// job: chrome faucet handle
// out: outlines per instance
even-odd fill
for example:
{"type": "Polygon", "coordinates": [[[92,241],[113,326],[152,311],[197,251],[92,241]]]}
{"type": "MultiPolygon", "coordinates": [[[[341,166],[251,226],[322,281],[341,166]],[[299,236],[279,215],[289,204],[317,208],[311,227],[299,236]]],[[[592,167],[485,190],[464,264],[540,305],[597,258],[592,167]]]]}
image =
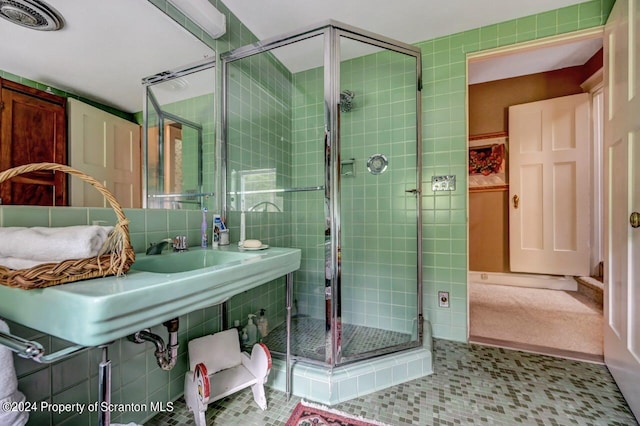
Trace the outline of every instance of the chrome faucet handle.
{"type": "Polygon", "coordinates": [[[174,251],[183,251],[188,250],[188,248],[187,237],[183,235],[184,236],[176,236],[174,240],[173,245],[174,251]]]}

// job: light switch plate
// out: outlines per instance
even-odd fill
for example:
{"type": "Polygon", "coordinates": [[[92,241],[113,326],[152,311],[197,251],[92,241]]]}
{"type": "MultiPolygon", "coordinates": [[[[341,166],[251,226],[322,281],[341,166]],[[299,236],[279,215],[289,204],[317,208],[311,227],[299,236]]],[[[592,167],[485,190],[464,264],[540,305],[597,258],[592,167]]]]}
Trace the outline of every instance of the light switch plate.
{"type": "Polygon", "coordinates": [[[432,176],[432,191],[436,192],[437,191],[455,191],[456,187],[456,175],[442,175],[440,176],[432,176]]]}

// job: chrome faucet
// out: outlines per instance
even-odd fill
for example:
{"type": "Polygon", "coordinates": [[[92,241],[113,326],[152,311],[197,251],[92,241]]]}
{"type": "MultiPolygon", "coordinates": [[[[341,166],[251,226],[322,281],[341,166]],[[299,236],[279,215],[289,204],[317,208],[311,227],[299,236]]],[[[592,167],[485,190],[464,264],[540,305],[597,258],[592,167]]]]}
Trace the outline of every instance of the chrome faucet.
{"type": "Polygon", "coordinates": [[[150,246],[147,248],[146,253],[148,255],[157,255],[161,254],[165,247],[167,247],[168,243],[173,243],[173,239],[165,239],[155,243],[150,243],[150,246]]]}
{"type": "Polygon", "coordinates": [[[175,239],[168,238],[160,241],[156,243],[150,243],[150,246],[147,248],[146,253],[148,255],[158,255],[162,253],[162,252],[170,242],[172,246],[174,251],[184,251],[188,250],[187,236],[176,236],[175,239]]]}

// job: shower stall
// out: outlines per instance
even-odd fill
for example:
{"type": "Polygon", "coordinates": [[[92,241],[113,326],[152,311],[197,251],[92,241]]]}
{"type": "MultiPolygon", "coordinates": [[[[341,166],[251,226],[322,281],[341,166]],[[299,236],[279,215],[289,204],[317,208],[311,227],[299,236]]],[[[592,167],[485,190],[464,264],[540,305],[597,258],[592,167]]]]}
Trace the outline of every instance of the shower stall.
{"type": "MultiPolygon", "coordinates": [[[[302,264],[288,288],[285,305],[280,285],[275,293],[276,305],[269,313],[269,333],[263,340],[275,355],[286,355],[288,348],[291,359],[331,369],[361,360],[423,347],[421,231],[421,53],[419,48],[333,21],[300,31],[239,48],[221,55],[223,87],[222,128],[223,209],[234,234],[243,222],[246,238],[302,249],[302,264]]],[[[268,293],[260,303],[269,303],[273,296],[268,293]]]]}

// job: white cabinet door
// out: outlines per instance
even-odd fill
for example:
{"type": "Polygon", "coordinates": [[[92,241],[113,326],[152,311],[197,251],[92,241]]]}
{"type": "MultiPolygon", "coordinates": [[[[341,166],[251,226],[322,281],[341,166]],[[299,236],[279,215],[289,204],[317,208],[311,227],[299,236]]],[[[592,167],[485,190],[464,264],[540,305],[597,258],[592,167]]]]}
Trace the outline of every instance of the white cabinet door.
{"type": "Polygon", "coordinates": [[[509,215],[510,231],[510,269],[514,272],[521,272],[562,275],[589,275],[590,247],[590,148],[589,95],[585,93],[513,106],[509,108],[509,173],[510,211],[509,215]]]}
{"type": "MultiPolygon", "coordinates": [[[[123,208],[141,208],[141,147],[140,126],[74,99],[69,99],[68,104],[69,130],[69,161],[71,166],[93,177],[105,185],[112,193],[123,208]]],[[[102,195],[88,184],[71,178],[70,189],[70,206],[99,207],[109,207],[102,195]]]]}
{"type": "Polygon", "coordinates": [[[604,344],[605,362],[636,417],[640,419],[640,229],[631,225],[631,213],[640,211],[640,102],[638,90],[640,86],[640,64],[638,60],[640,21],[640,0],[617,0],[605,28],[605,150],[604,155],[605,177],[605,237],[604,344]]]}

